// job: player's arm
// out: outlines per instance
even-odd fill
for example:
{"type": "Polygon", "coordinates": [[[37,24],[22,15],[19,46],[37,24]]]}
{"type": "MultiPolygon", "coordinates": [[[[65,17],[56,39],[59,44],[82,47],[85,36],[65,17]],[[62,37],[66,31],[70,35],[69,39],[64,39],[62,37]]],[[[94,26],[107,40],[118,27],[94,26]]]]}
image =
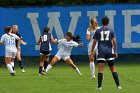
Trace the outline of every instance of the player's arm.
{"type": "Polygon", "coordinates": [[[93,55],[93,52],[96,45],[96,41],[97,43],[96,39],[94,39],[91,50],[91,55],[93,55]]]}
{"type": "Polygon", "coordinates": [[[90,32],[88,27],[86,35],[86,40],[90,40],[90,32]]]}
{"type": "Polygon", "coordinates": [[[51,33],[51,42],[54,43],[58,43],[57,39],[54,39],[51,33]]]}
{"type": "Polygon", "coordinates": [[[28,43],[23,41],[23,40],[21,40],[21,44],[26,45],[28,43]]]}
{"type": "Polygon", "coordinates": [[[41,43],[41,36],[38,40],[37,45],[40,45],[41,43]]]}
{"type": "Polygon", "coordinates": [[[117,50],[117,41],[115,37],[113,37],[112,41],[114,49],[114,55],[116,59],[118,57],[117,50]]]}
{"type": "Polygon", "coordinates": [[[17,38],[18,44],[17,43],[17,47],[20,51],[20,45],[21,39],[19,38],[17,38]]]}
{"type": "Polygon", "coordinates": [[[2,36],[0,41],[0,45],[2,45],[4,41],[4,37],[2,36]]]}

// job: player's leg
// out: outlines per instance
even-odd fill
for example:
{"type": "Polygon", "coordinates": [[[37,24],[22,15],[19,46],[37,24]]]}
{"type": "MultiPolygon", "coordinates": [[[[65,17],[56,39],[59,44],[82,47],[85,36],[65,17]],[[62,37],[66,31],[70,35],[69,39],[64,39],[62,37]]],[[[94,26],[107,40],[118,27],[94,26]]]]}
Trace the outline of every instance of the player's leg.
{"type": "Polygon", "coordinates": [[[47,55],[44,61],[44,70],[45,72],[48,65],[49,61],[49,55],[47,55]]]}
{"type": "Polygon", "coordinates": [[[121,89],[119,79],[118,72],[117,74],[116,68],[114,64],[115,61],[113,60],[109,60],[107,61],[111,72],[112,72],[112,75],[116,84],[118,89],[121,89]]]}
{"type": "Polygon", "coordinates": [[[47,65],[46,72],[46,73],[51,69],[53,65],[61,59],[61,58],[56,55],[55,55],[48,66],[47,65]]]}
{"type": "Polygon", "coordinates": [[[106,61],[102,60],[98,60],[98,89],[100,90],[102,87],[103,74],[104,70],[104,62],[106,61]]]}
{"type": "Polygon", "coordinates": [[[40,53],[40,57],[39,70],[39,75],[44,74],[46,73],[43,73],[42,69],[44,65],[44,60],[46,56],[44,54],[40,53]]]}
{"type": "Polygon", "coordinates": [[[88,45],[88,53],[89,61],[89,65],[91,72],[92,79],[96,78],[95,77],[95,66],[94,62],[95,58],[94,60],[95,56],[94,54],[93,56],[89,54],[91,54],[91,49],[92,45],[88,45]]]}
{"type": "Polygon", "coordinates": [[[9,71],[11,75],[11,76],[15,76],[11,63],[11,57],[5,57],[5,62],[9,71]]]}
{"type": "Polygon", "coordinates": [[[66,63],[70,65],[79,75],[82,75],[79,69],[78,68],[69,57],[68,57],[64,59],[66,63]]]}
{"type": "Polygon", "coordinates": [[[23,73],[25,72],[23,65],[23,62],[21,58],[21,51],[19,50],[18,49],[16,57],[20,67],[23,73]]]}

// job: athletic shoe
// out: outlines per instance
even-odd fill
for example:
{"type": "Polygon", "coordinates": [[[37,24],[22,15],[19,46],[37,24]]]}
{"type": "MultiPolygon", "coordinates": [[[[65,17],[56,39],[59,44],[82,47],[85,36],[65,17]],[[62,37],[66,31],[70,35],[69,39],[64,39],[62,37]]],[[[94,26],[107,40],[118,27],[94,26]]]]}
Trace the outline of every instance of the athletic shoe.
{"type": "Polygon", "coordinates": [[[22,73],[25,73],[25,71],[26,70],[22,69],[22,73]]]}
{"type": "Polygon", "coordinates": [[[118,90],[121,90],[123,88],[121,86],[117,86],[118,90]]]}
{"type": "Polygon", "coordinates": [[[102,87],[97,87],[97,90],[102,90],[102,87]]]}
{"type": "Polygon", "coordinates": [[[15,69],[13,73],[16,73],[15,69]]]}
{"type": "Polygon", "coordinates": [[[96,78],[95,75],[91,77],[91,79],[95,79],[96,78]]]}
{"type": "Polygon", "coordinates": [[[12,75],[10,76],[15,76],[15,74],[13,73],[9,73],[12,75]]]}

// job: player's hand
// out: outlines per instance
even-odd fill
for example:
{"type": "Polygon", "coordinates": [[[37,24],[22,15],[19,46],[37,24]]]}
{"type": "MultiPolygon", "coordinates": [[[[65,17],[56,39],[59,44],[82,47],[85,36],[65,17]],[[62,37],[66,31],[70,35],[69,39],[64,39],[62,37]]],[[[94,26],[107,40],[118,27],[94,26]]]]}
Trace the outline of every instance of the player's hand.
{"type": "Polygon", "coordinates": [[[82,43],[80,43],[79,46],[82,47],[85,45],[82,43]]]}
{"type": "Polygon", "coordinates": [[[22,42],[23,45],[27,45],[27,43],[26,42],[22,42]]]}
{"type": "Polygon", "coordinates": [[[17,49],[19,52],[21,48],[19,47],[17,49]]]}
{"type": "Polygon", "coordinates": [[[116,53],[114,53],[114,57],[117,58],[118,56],[118,54],[116,53]]]}

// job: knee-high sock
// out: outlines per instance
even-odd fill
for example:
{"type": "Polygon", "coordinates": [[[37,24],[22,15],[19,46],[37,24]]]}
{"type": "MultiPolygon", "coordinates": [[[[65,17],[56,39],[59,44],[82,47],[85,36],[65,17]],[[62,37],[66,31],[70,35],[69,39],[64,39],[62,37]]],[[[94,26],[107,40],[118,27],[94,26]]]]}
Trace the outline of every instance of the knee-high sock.
{"type": "Polygon", "coordinates": [[[112,74],[115,82],[117,86],[120,86],[120,84],[117,72],[113,72],[112,74]]]}
{"type": "Polygon", "coordinates": [[[23,62],[24,61],[20,60],[18,62],[21,69],[23,69],[23,62]]]}
{"type": "Polygon", "coordinates": [[[98,73],[98,88],[102,86],[103,74],[104,73],[98,73]]]}
{"type": "Polygon", "coordinates": [[[42,68],[44,67],[40,66],[39,67],[39,74],[43,73],[42,72],[42,68]]]}
{"type": "Polygon", "coordinates": [[[45,71],[48,65],[48,61],[44,61],[44,69],[45,71]]]}
{"type": "Polygon", "coordinates": [[[53,67],[49,64],[46,69],[46,73],[53,67]]]}
{"type": "Polygon", "coordinates": [[[14,66],[14,62],[11,62],[11,64],[13,71],[15,70],[14,66]]]}
{"type": "Polygon", "coordinates": [[[95,76],[95,66],[94,62],[90,62],[89,66],[90,66],[91,73],[92,77],[95,76]]]}
{"type": "Polygon", "coordinates": [[[14,73],[13,69],[11,65],[12,64],[7,64],[7,67],[10,73],[14,73]]]}
{"type": "Polygon", "coordinates": [[[77,68],[73,69],[79,74],[81,75],[81,73],[79,69],[77,68]]]}

